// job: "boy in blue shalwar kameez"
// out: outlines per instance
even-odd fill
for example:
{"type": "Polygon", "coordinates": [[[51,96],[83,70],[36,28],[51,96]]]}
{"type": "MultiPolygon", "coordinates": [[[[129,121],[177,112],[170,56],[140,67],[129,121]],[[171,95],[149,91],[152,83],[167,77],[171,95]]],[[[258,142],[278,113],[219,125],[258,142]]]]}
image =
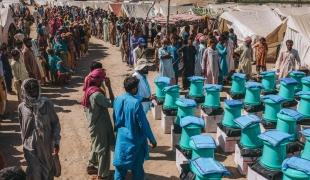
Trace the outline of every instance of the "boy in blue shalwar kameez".
{"type": "Polygon", "coordinates": [[[132,179],[135,180],[144,179],[144,171],[143,166],[144,160],[148,158],[148,140],[149,140],[153,148],[157,146],[157,143],[151,129],[142,105],[141,103],[141,99],[135,96],[137,93],[139,80],[135,77],[127,77],[124,82],[126,93],[116,98],[114,102],[114,115],[115,130],[117,134],[113,164],[115,167],[115,171],[114,180],[121,180],[125,179],[128,170],[131,170],[133,175],[132,179]]]}

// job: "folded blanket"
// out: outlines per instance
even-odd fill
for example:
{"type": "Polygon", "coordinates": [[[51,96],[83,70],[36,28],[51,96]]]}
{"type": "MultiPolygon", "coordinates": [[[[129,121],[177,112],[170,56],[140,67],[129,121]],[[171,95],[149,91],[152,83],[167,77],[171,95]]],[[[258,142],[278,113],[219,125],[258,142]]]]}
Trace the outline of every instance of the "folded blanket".
{"type": "Polygon", "coordinates": [[[306,129],[300,132],[305,136],[308,137],[310,137],[310,128],[306,129]]]}
{"type": "Polygon", "coordinates": [[[187,78],[189,79],[187,80],[192,81],[203,81],[206,79],[201,76],[192,76],[187,78]]]}
{"type": "Polygon", "coordinates": [[[179,85],[175,85],[171,86],[168,86],[163,89],[165,93],[166,92],[175,91],[179,90],[179,85]]]}
{"type": "Polygon", "coordinates": [[[194,100],[190,99],[182,98],[178,98],[176,102],[176,105],[183,107],[196,107],[197,105],[197,104],[194,100]]]}
{"type": "Polygon", "coordinates": [[[298,83],[295,79],[291,78],[283,78],[279,80],[282,82],[280,83],[283,83],[287,85],[297,85],[298,83]]]}
{"type": "Polygon", "coordinates": [[[244,115],[238,118],[234,119],[234,122],[238,124],[239,125],[241,129],[243,129],[250,126],[254,124],[260,123],[261,121],[259,117],[255,115],[251,114],[249,115],[244,115]]]}
{"type": "Polygon", "coordinates": [[[202,149],[207,148],[214,149],[216,148],[216,144],[213,138],[211,137],[213,136],[207,135],[196,135],[191,137],[191,142],[192,140],[194,147],[195,145],[195,149],[202,149]]]}
{"type": "Polygon", "coordinates": [[[257,82],[253,82],[249,81],[250,82],[247,82],[245,87],[248,88],[258,88],[262,89],[263,88],[262,84],[257,82]]]}
{"type": "Polygon", "coordinates": [[[204,86],[204,90],[205,89],[209,91],[221,91],[223,86],[222,85],[214,84],[207,84],[204,86]]]}
{"type": "Polygon", "coordinates": [[[201,127],[202,128],[206,127],[205,126],[205,121],[201,118],[200,118],[193,116],[187,116],[183,118],[180,121],[180,126],[183,127],[190,125],[196,125],[201,127]]]}
{"type": "Polygon", "coordinates": [[[303,115],[300,113],[292,109],[284,108],[280,110],[279,114],[282,114],[293,118],[297,121],[299,121],[303,119],[303,115]]]}
{"type": "Polygon", "coordinates": [[[229,171],[219,162],[216,161],[212,158],[203,158],[201,157],[191,161],[191,163],[198,171],[201,176],[205,176],[205,175],[217,173],[218,174],[226,175],[230,175],[229,171]]]}
{"type": "Polygon", "coordinates": [[[157,76],[154,81],[156,83],[161,83],[170,84],[170,78],[169,77],[157,76]]]}
{"type": "Polygon", "coordinates": [[[224,103],[230,107],[236,107],[243,106],[243,102],[238,100],[227,100],[223,101],[226,102],[224,103]]]}
{"type": "Polygon", "coordinates": [[[245,79],[246,78],[246,74],[240,73],[235,73],[232,75],[232,79],[233,78],[245,79]]]}
{"type": "Polygon", "coordinates": [[[273,147],[277,146],[283,142],[288,141],[292,138],[292,135],[276,130],[270,130],[268,131],[267,131],[259,135],[258,137],[263,140],[269,142],[273,147]]]}
{"type": "Polygon", "coordinates": [[[297,157],[290,157],[292,158],[285,159],[282,164],[282,169],[287,170],[285,169],[289,169],[288,168],[303,172],[308,175],[309,175],[310,178],[310,160],[305,159],[297,157]]]}
{"type": "Polygon", "coordinates": [[[263,102],[267,100],[271,100],[272,101],[275,103],[280,103],[285,101],[285,100],[282,96],[276,95],[274,95],[270,94],[272,95],[267,95],[262,97],[263,102]]]}

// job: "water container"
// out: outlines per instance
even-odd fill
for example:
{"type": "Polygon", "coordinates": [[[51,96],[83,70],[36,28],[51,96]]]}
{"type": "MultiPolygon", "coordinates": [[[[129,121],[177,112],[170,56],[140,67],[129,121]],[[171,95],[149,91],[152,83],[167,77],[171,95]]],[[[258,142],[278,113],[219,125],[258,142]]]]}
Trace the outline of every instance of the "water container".
{"type": "Polygon", "coordinates": [[[225,100],[224,105],[224,114],[222,122],[223,125],[227,127],[236,128],[241,128],[234,122],[234,118],[235,119],[241,116],[241,108],[243,107],[243,103],[241,101],[235,100],[225,100]]]}
{"type": "Polygon", "coordinates": [[[221,104],[220,103],[220,91],[222,90],[222,86],[221,85],[213,84],[206,84],[204,87],[204,88],[206,92],[205,100],[203,106],[208,108],[212,108],[217,109],[215,108],[220,108],[221,104]]]}
{"type": "Polygon", "coordinates": [[[178,85],[174,85],[172,86],[168,86],[164,88],[165,95],[165,99],[163,107],[163,109],[177,109],[176,101],[179,96],[179,89],[180,89],[178,85]]]}
{"type": "Polygon", "coordinates": [[[276,129],[282,132],[284,132],[290,134],[295,140],[297,137],[297,121],[299,121],[303,119],[303,115],[294,110],[290,109],[282,108],[280,111],[277,115],[278,119],[276,129]]]}
{"type": "Polygon", "coordinates": [[[197,107],[197,103],[194,100],[190,99],[182,98],[178,98],[176,102],[176,104],[178,108],[177,113],[176,124],[179,125],[180,125],[180,119],[187,116],[194,116],[196,105],[197,107]]]}
{"type": "Polygon", "coordinates": [[[291,135],[290,135],[286,133],[275,130],[271,130],[263,133],[258,136],[263,142],[263,150],[262,155],[259,160],[259,163],[264,167],[271,170],[281,170],[281,166],[283,161],[286,157],[286,146],[289,141],[290,141],[291,135]]]}
{"type": "Polygon", "coordinates": [[[190,86],[189,95],[191,97],[201,97],[205,96],[203,94],[203,87],[205,78],[204,78],[200,76],[193,76],[188,78],[190,82],[190,86]]]}
{"type": "Polygon", "coordinates": [[[260,96],[261,90],[263,87],[260,83],[254,82],[247,82],[246,85],[246,92],[245,97],[244,104],[247,105],[253,106],[258,105],[261,103],[260,100],[260,96]]]}
{"type": "Polygon", "coordinates": [[[298,84],[295,88],[296,93],[297,92],[302,90],[302,86],[301,79],[307,75],[303,72],[301,71],[291,71],[289,74],[290,77],[294,79],[298,82],[298,84]]]}
{"type": "Polygon", "coordinates": [[[306,76],[308,77],[305,77],[301,79],[302,85],[302,91],[310,91],[310,76],[306,76]]]}
{"type": "Polygon", "coordinates": [[[310,118],[310,91],[301,91],[296,94],[300,97],[299,105],[298,103],[297,111],[303,115],[305,119],[306,118],[310,118]]]}
{"type": "Polygon", "coordinates": [[[155,89],[155,91],[157,100],[163,102],[165,97],[165,92],[162,90],[166,87],[169,86],[170,82],[170,78],[166,77],[163,77],[159,76],[154,80],[155,86],[156,91],[155,89]]]}
{"type": "Polygon", "coordinates": [[[212,136],[208,135],[195,135],[197,136],[192,136],[189,144],[192,150],[192,159],[195,159],[199,157],[207,157],[214,158],[214,151],[216,148],[216,144],[212,136]]]}
{"type": "Polygon", "coordinates": [[[265,71],[260,74],[260,75],[262,78],[261,82],[264,89],[264,91],[268,92],[272,92],[275,91],[276,85],[276,76],[275,71],[265,71]]]}
{"type": "Polygon", "coordinates": [[[295,88],[298,84],[298,83],[295,79],[291,78],[283,78],[281,79],[279,95],[284,98],[288,101],[291,101],[295,99],[295,88]]]}
{"type": "Polygon", "coordinates": [[[283,97],[276,95],[267,95],[263,97],[262,100],[264,104],[265,108],[263,116],[264,121],[272,123],[276,123],[278,118],[277,119],[277,115],[280,111],[282,107],[282,105],[285,100],[283,97]]]}
{"type": "Polygon", "coordinates": [[[232,83],[231,90],[231,94],[245,94],[245,89],[246,75],[241,73],[234,73],[232,77],[232,83]]]}
{"type": "Polygon", "coordinates": [[[204,121],[203,119],[197,117],[191,116],[187,116],[183,118],[182,118],[180,122],[180,126],[182,127],[182,131],[180,140],[179,144],[182,149],[186,150],[190,150],[191,148],[189,144],[190,140],[191,137],[197,135],[201,134],[201,129],[205,126],[204,121]]]}
{"type": "Polygon", "coordinates": [[[234,119],[235,123],[239,125],[241,129],[241,133],[240,144],[244,147],[250,149],[256,149],[260,147],[262,147],[262,143],[261,139],[258,138],[258,136],[261,132],[259,122],[260,124],[260,119],[258,116],[249,114],[251,115],[245,115],[238,118],[234,119]]]}
{"type": "Polygon", "coordinates": [[[302,131],[302,133],[305,137],[306,140],[304,148],[302,152],[301,153],[301,157],[305,159],[310,160],[310,128],[308,129],[306,129],[302,131]]]}

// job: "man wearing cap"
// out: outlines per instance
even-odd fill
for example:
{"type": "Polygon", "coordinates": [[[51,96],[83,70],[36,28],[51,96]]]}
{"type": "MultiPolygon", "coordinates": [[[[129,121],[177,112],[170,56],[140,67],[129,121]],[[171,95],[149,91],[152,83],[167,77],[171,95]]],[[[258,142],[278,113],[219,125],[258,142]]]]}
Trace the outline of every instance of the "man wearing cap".
{"type": "Polygon", "coordinates": [[[144,39],[143,38],[139,38],[138,41],[138,45],[133,51],[133,55],[134,63],[135,67],[137,65],[137,61],[142,57],[144,51],[144,47],[146,44],[144,39]]]}
{"type": "Polygon", "coordinates": [[[135,67],[135,71],[132,76],[136,77],[139,81],[138,88],[137,96],[141,97],[142,99],[142,104],[144,112],[146,113],[150,110],[151,104],[151,91],[150,86],[147,79],[148,69],[149,64],[147,62],[145,59],[139,59],[135,67]]]}

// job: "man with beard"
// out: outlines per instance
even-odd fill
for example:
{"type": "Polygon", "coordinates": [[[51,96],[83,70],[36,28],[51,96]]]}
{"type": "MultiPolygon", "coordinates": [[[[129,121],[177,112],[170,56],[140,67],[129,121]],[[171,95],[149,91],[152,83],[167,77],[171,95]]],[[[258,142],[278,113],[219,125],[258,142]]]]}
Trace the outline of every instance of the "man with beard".
{"type": "Polygon", "coordinates": [[[27,174],[27,178],[33,180],[53,180],[55,175],[54,169],[55,169],[53,161],[53,154],[58,155],[59,150],[60,136],[60,125],[58,117],[55,111],[54,106],[50,100],[45,97],[41,97],[40,93],[40,87],[39,82],[35,79],[31,78],[23,81],[22,88],[22,93],[23,101],[18,107],[18,112],[21,130],[21,135],[22,139],[24,156],[28,165],[26,172],[27,174]]]}

